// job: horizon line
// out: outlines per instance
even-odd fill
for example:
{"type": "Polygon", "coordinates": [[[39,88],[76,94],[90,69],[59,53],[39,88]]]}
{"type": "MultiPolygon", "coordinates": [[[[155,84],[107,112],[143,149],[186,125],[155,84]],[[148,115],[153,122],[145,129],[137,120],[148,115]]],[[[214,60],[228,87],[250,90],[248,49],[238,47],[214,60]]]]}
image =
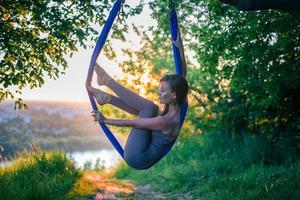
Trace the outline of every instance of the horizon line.
{"type": "MultiPolygon", "coordinates": [[[[73,100],[57,99],[22,99],[23,103],[27,104],[26,103],[26,101],[29,102],[57,102],[72,103],[89,103],[89,100],[73,100]]],[[[14,103],[17,99],[6,99],[8,100],[1,101],[0,104],[6,102],[10,102],[14,103]]]]}

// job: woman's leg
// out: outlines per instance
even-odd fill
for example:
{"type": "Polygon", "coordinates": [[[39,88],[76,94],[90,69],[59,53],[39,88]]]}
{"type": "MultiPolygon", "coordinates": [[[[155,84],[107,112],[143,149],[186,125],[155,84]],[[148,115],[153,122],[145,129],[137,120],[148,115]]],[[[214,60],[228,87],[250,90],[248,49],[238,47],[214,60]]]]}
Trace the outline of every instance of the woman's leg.
{"type": "Polygon", "coordinates": [[[140,111],[146,106],[150,104],[154,104],[153,102],[141,96],[126,88],[120,84],[116,81],[112,79],[108,84],[107,86],[112,89],[114,93],[116,93],[121,100],[130,106],[140,111]]]}
{"type": "Polygon", "coordinates": [[[139,111],[131,107],[124,102],[119,98],[113,95],[111,95],[100,90],[96,88],[92,87],[88,87],[88,89],[93,95],[96,99],[98,103],[98,104],[103,105],[108,103],[117,107],[129,113],[134,115],[138,115],[139,113],[139,111]]]}
{"type": "Polygon", "coordinates": [[[109,76],[97,63],[95,66],[95,70],[97,74],[98,78],[98,81],[97,81],[99,85],[105,85],[112,89],[115,94],[125,103],[131,107],[139,111],[140,111],[146,106],[150,104],[154,104],[153,102],[141,96],[126,88],[110,77],[109,76]]]}
{"type": "MultiPolygon", "coordinates": [[[[152,158],[147,156],[149,154],[147,150],[151,144],[152,138],[152,131],[148,129],[133,128],[130,133],[127,140],[124,150],[124,159],[128,165],[136,169],[146,169],[150,164],[154,162],[152,158]],[[144,153],[147,152],[147,154],[144,153]]],[[[154,104],[147,104],[144,108],[140,110],[139,115],[140,118],[150,118],[156,116],[158,109],[156,105],[154,104]]]]}
{"type": "Polygon", "coordinates": [[[127,104],[124,102],[119,98],[115,96],[111,95],[111,98],[109,104],[113,105],[129,113],[134,115],[138,115],[139,113],[139,111],[131,107],[127,104]]]}

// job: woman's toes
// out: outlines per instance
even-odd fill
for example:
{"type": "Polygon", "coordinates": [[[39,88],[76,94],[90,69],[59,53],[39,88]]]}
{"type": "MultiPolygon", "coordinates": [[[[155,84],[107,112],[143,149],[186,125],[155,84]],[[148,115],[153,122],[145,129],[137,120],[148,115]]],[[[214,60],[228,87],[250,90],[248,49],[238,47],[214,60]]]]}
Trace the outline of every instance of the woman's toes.
{"type": "Polygon", "coordinates": [[[92,86],[90,85],[86,85],[87,90],[90,92],[92,92],[92,86]]]}
{"type": "Polygon", "coordinates": [[[90,85],[86,85],[87,90],[92,93],[94,94],[94,92],[98,92],[96,91],[98,90],[90,85]]]}

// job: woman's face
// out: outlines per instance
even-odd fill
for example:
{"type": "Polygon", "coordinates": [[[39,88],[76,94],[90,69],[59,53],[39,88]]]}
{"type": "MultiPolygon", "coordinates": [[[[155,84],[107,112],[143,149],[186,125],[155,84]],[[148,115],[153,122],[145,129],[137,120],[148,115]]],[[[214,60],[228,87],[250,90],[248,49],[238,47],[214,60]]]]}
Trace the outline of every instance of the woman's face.
{"type": "Polygon", "coordinates": [[[176,95],[175,92],[172,92],[170,87],[168,83],[166,81],[162,81],[161,80],[159,89],[158,93],[158,97],[161,104],[169,104],[174,100],[176,99],[176,95]]]}

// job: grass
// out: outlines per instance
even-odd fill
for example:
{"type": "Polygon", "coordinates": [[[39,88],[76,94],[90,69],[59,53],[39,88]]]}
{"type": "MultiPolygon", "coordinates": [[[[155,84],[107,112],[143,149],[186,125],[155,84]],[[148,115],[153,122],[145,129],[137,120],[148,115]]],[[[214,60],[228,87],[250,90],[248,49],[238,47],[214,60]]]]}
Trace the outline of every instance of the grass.
{"type": "Polygon", "coordinates": [[[16,199],[21,200],[74,200],[87,200],[93,198],[98,193],[102,193],[113,187],[122,192],[118,195],[131,195],[132,186],[124,183],[124,181],[108,178],[100,161],[92,168],[91,163],[86,163],[85,169],[76,168],[74,162],[66,156],[65,152],[60,150],[54,151],[44,151],[35,146],[29,151],[26,150],[16,155],[12,164],[5,167],[0,168],[0,200],[12,200],[16,199]],[[106,186],[110,186],[107,190],[106,186]]]}
{"type": "MultiPolygon", "coordinates": [[[[65,153],[61,151],[54,151],[48,152],[37,150],[33,152],[25,151],[18,155],[17,159],[10,165],[0,169],[0,199],[33,200],[37,199],[54,200],[87,200],[99,193],[106,191],[107,184],[112,184],[118,192],[124,183],[117,179],[128,179],[140,185],[151,185],[154,190],[163,193],[167,193],[170,199],[183,195],[192,195],[193,199],[226,200],[256,200],[270,199],[275,200],[287,199],[292,200],[300,199],[300,163],[293,154],[294,150],[291,146],[283,145],[275,148],[268,144],[263,138],[256,136],[246,136],[233,138],[219,133],[192,136],[185,139],[179,139],[167,156],[149,170],[140,171],[130,168],[123,163],[118,166],[109,178],[105,177],[101,167],[97,171],[81,170],[76,168],[72,160],[68,159],[65,153]]],[[[124,185],[126,191],[133,188],[124,185]]]]}
{"type": "Polygon", "coordinates": [[[76,180],[78,180],[81,176],[81,172],[75,168],[74,163],[65,156],[67,155],[60,151],[45,152],[40,150],[33,152],[25,151],[19,154],[16,160],[9,166],[0,169],[0,199],[8,199],[6,200],[15,199],[23,200],[46,199],[53,199],[58,200],[66,198],[66,194],[71,190],[76,180]]]}
{"type": "Polygon", "coordinates": [[[123,164],[116,168],[114,177],[124,179],[130,179],[139,184],[151,184],[157,191],[164,192],[173,192],[174,199],[180,194],[184,194],[189,193],[195,198],[214,200],[226,199],[234,200],[247,199],[251,200],[256,199],[266,199],[279,200],[286,199],[293,200],[300,199],[300,160],[291,162],[288,158],[286,163],[281,159],[288,151],[288,147],[282,154],[273,155],[269,152],[278,152],[278,148],[271,148],[262,138],[255,136],[246,136],[235,139],[220,133],[211,134],[194,136],[183,141],[177,143],[167,156],[157,164],[150,169],[145,171],[138,171],[130,168],[123,164]]]}

